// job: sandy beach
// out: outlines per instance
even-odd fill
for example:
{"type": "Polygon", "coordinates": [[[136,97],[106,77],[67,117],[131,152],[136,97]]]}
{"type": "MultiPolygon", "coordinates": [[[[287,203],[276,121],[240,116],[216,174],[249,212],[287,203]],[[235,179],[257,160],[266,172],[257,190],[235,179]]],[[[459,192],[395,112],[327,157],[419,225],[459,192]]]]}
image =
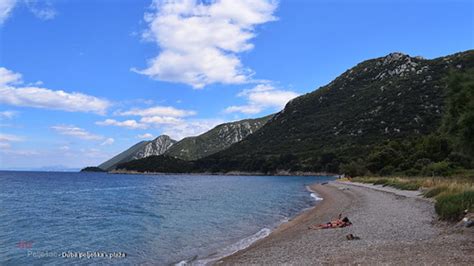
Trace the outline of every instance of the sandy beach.
{"type": "Polygon", "coordinates": [[[402,191],[368,185],[333,182],[326,185],[314,185],[310,188],[324,199],[313,208],[279,227],[266,238],[255,243],[249,247],[221,260],[217,264],[229,265],[244,264],[292,264],[296,265],[333,264],[395,264],[399,265],[428,264],[441,265],[454,264],[471,265],[474,260],[474,228],[460,228],[453,225],[437,221],[433,202],[423,198],[416,192],[402,191]],[[340,212],[351,220],[353,225],[345,228],[318,230],[309,230],[307,226],[326,222],[337,217],[340,212]],[[361,240],[346,240],[346,234],[353,234],[361,240]]]}

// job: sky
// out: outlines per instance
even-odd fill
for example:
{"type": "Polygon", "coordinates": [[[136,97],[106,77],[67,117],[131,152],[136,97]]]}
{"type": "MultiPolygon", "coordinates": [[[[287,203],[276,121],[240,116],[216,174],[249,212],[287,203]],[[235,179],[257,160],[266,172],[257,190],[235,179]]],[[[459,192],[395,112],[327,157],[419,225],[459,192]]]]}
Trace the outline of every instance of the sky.
{"type": "Polygon", "coordinates": [[[397,52],[432,58],[472,49],[474,45],[474,1],[464,0],[364,0],[360,1],[340,0],[218,0],[195,1],[125,0],[0,0],[0,169],[32,169],[77,168],[99,164],[141,140],[149,140],[166,133],[176,140],[202,133],[221,123],[248,118],[255,118],[277,112],[292,98],[318,89],[361,61],[397,52]]]}

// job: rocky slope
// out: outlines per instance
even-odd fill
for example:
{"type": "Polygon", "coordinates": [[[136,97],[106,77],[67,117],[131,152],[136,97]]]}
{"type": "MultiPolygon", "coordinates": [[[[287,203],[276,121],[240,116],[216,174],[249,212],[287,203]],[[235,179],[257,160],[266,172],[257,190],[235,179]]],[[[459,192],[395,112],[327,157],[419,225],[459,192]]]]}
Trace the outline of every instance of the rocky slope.
{"type": "Polygon", "coordinates": [[[164,154],[170,157],[182,160],[193,160],[202,158],[228,148],[231,145],[242,140],[249,135],[255,132],[267,122],[272,116],[255,119],[249,119],[222,124],[198,136],[185,138],[178,142],[165,135],[160,136],[152,141],[144,141],[140,142],[109,160],[99,165],[99,168],[106,170],[114,170],[118,164],[125,163],[130,161],[164,154]]]}
{"type": "Polygon", "coordinates": [[[109,160],[99,165],[98,167],[104,170],[114,170],[117,164],[123,163],[134,160],[144,158],[155,155],[160,155],[164,153],[177,142],[166,135],[162,135],[151,141],[143,141],[136,144],[125,151],[115,156],[109,160]]]}
{"type": "Polygon", "coordinates": [[[205,133],[198,136],[185,138],[178,142],[165,152],[166,155],[184,160],[196,160],[210,155],[227,148],[231,145],[238,142],[257,131],[260,128],[272,117],[270,115],[265,117],[256,119],[248,119],[219,125],[205,133]]]}

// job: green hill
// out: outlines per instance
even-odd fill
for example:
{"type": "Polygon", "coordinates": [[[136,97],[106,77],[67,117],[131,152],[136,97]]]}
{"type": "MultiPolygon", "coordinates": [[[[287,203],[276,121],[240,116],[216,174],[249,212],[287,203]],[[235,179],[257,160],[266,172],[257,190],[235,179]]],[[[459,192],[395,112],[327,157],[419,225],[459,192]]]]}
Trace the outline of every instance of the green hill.
{"type": "MultiPolygon", "coordinates": [[[[272,173],[279,170],[306,171],[347,172],[367,171],[378,172],[384,170],[384,164],[389,163],[390,167],[384,171],[388,173],[400,171],[419,170],[418,174],[427,167],[443,167],[435,164],[445,162],[453,167],[462,160],[465,167],[471,167],[472,157],[465,147],[474,133],[469,113],[472,107],[472,82],[474,63],[474,50],[448,56],[429,60],[398,53],[393,53],[386,56],[365,61],[346,71],[329,84],[289,102],[284,109],[271,118],[261,129],[227,149],[191,163],[195,172],[209,171],[214,172],[242,171],[272,173]],[[461,107],[460,99],[464,99],[468,107],[461,107]],[[440,153],[438,157],[431,156],[436,152],[440,153]],[[403,150],[410,150],[409,154],[403,150]]],[[[120,166],[126,169],[133,166],[132,162],[120,166]]],[[[160,160],[155,160],[153,164],[158,165],[160,160]]]]}
{"type": "Polygon", "coordinates": [[[165,135],[160,136],[152,141],[143,141],[138,143],[107,161],[97,167],[106,170],[114,170],[118,164],[125,163],[133,160],[140,159],[152,156],[156,156],[164,154],[172,158],[184,160],[194,160],[202,158],[228,148],[229,146],[242,140],[242,139],[255,132],[265,124],[272,116],[268,116],[256,119],[249,119],[221,124],[210,130],[198,136],[185,138],[178,142],[174,141],[165,135]]]}
{"type": "Polygon", "coordinates": [[[198,136],[185,138],[178,142],[165,152],[166,155],[184,160],[196,160],[210,155],[225,149],[231,145],[240,141],[249,135],[255,132],[265,124],[272,116],[266,116],[266,117],[255,119],[249,119],[222,124],[198,136]]]}

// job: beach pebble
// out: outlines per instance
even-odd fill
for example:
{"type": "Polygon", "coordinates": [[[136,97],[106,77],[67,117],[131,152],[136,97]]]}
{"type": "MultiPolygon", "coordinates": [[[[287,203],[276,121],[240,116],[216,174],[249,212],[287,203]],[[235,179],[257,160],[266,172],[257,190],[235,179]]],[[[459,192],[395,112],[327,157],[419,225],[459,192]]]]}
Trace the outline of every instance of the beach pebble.
{"type": "Polygon", "coordinates": [[[464,217],[461,222],[463,227],[469,228],[470,227],[474,225],[474,220],[467,217],[464,217]]]}

